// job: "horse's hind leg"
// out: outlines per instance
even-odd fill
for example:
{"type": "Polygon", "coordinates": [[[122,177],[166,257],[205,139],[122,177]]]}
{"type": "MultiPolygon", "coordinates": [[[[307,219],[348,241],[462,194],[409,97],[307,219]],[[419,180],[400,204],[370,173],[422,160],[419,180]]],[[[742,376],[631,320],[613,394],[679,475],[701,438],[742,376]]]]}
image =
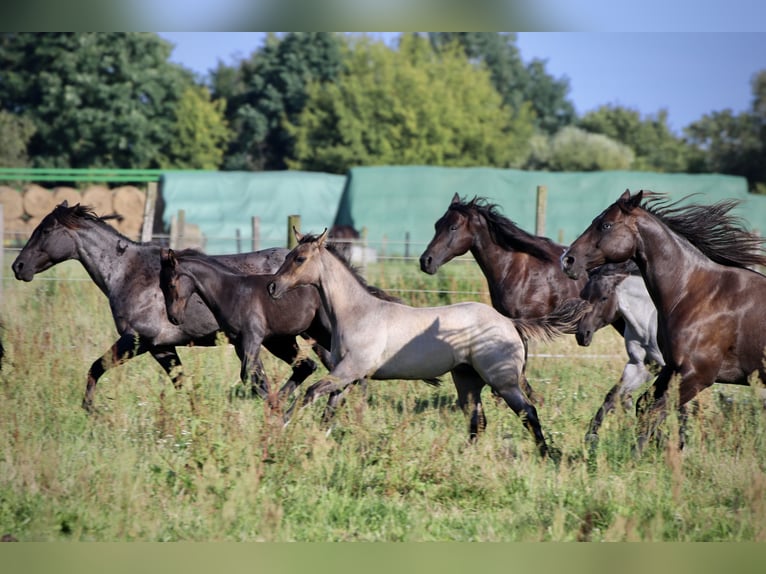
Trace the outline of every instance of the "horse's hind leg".
{"type": "Polygon", "coordinates": [[[182,364],[175,347],[168,347],[163,346],[150,348],[149,352],[165,371],[176,389],[181,389],[183,382],[182,364]]]}
{"type": "Polygon", "coordinates": [[[524,425],[530,432],[533,436],[535,440],[541,455],[545,456],[549,454],[549,449],[545,441],[535,406],[531,404],[519,386],[515,385],[507,385],[497,389],[498,393],[501,395],[508,405],[517,415],[521,417],[524,425]]]}
{"type": "Polygon", "coordinates": [[[137,335],[129,334],[124,334],[111,346],[109,350],[92,364],[88,372],[85,395],[82,402],[82,406],[87,412],[92,412],[93,408],[93,399],[97,382],[107,370],[120,365],[134,357],[149,351],[151,347],[143,342],[137,335]]]}
{"type": "Polygon", "coordinates": [[[472,367],[465,365],[461,365],[452,370],[451,374],[457,391],[457,405],[465,414],[469,415],[469,439],[474,442],[478,437],[486,428],[486,417],[481,400],[481,391],[485,383],[479,375],[472,367]]]}

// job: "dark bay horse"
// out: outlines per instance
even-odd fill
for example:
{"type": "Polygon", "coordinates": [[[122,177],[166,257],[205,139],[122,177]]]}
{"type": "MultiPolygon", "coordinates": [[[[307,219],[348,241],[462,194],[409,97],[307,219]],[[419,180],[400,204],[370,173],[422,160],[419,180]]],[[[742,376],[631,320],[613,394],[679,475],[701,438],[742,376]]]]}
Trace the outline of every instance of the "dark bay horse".
{"type": "MultiPolygon", "coordinates": [[[[294,341],[296,335],[308,335],[325,349],[330,350],[331,336],[329,322],[323,312],[318,291],[313,286],[304,286],[291,291],[278,301],[268,296],[267,287],[273,276],[268,274],[240,274],[211,257],[192,250],[177,252],[167,249],[161,249],[160,287],[163,293],[169,320],[175,325],[183,325],[193,295],[197,294],[212,312],[219,326],[233,344],[241,361],[241,381],[255,390],[264,398],[268,398],[269,389],[259,383],[265,378],[259,358],[260,347],[272,338],[289,336],[294,341]]],[[[296,362],[293,375],[279,392],[280,396],[286,397],[317,368],[311,359],[304,357],[296,362]]]]}
{"type": "MultiPolygon", "coordinates": [[[[88,207],[77,205],[69,207],[65,200],[41,221],[12,265],[16,279],[30,282],[34,275],[66,260],[78,260],[108,299],[119,338],[104,355],[94,361],[88,372],[83,407],[90,412],[97,382],[105,371],[147,351],[171,377],[175,386],[180,386],[182,379],[181,362],[175,347],[188,345],[215,346],[218,325],[213,315],[197,296],[191,302],[183,325],[173,325],[167,318],[163,296],[159,284],[160,262],[160,246],[133,242],[118,232],[88,207]]],[[[244,273],[270,273],[277,269],[289,250],[275,248],[246,254],[217,256],[218,260],[244,273]]],[[[291,364],[297,351],[294,338],[272,339],[266,346],[275,355],[291,364]]]]}
{"type": "Polygon", "coordinates": [[[440,267],[454,258],[470,251],[487,280],[492,306],[509,318],[532,318],[546,315],[569,299],[577,298],[587,279],[583,277],[573,280],[562,272],[559,261],[565,247],[547,238],[530,234],[500,214],[498,206],[478,197],[466,202],[455,193],[445,214],[434,223],[435,234],[420,258],[421,271],[434,275],[440,267]]]}
{"type": "Polygon", "coordinates": [[[664,361],[657,339],[657,312],[637,265],[631,260],[619,263],[607,263],[590,271],[588,280],[580,296],[591,304],[590,310],[582,317],[577,327],[576,338],[579,345],[589,346],[595,332],[622,319],[625,326],[622,334],[628,359],[619,380],[608,392],[603,403],[589,423],[586,440],[594,441],[605,416],[619,403],[627,410],[632,409],[632,393],[654,376],[649,367],[656,365],[662,368],[664,361]]]}
{"type": "MultiPolygon", "coordinates": [[[[497,205],[488,202],[485,198],[475,197],[471,201],[462,200],[456,192],[444,215],[434,223],[435,235],[420,257],[421,271],[433,275],[443,265],[457,256],[471,252],[486,278],[493,307],[507,317],[525,319],[546,316],[567,300],[578,299],[587,278],[573,280],[562,272],[559,261],[565,247],[547,238],[530,234],[502,215],[497,205]]],[[[535,403],[542,403],[541,398],[531,387],[524,376],[523,383],[526,392],[535,403]]],[[[561,333],[574,333],[575,326],[562,325],[561,333]]],[[[525,339],[524,344],[526,358],[527,343],[525,339]]]]}
{"type": "Polygon", "coordinates": [[[541,454],[549,452],[536,411],[521,388],[525,356],[521,333],[527,338],[549,338],[559,333],[562,326],[573,328],[581,313],[580,305],[565,304],[552,315],[532,320],[508,319],[486,304],[471,302],[438,307],[419,308],[375,298],[367,291],[363,282],[344,260],[326,249],[326,232],[320,236],[303,236],[294,250],[290,252],[269,286],[269,293],[276,298],[284,296],[291,289],[301,285],[313,285],[317,287],[332,324],[332,353],[335,366],[327,377],[314,384],[307,390],[303,404],[307,404],[324,394],[331,394],[330,401],[337,397],[354,381],[363,377],[379,380],[433,378],[450,371],[457,390],[458,404],[467,414],[470,408],[470,435],[473,439],[487,425],[481,401],[481,389],[488,384],[522,420],[535,439],[541,454]]]}
{"type": "Polygon", "coordinates": [[[729,212],[739,203],[735,200],[726,200],[710,205],[669,203],[665,196],[641,191],[633,195],[628,191],[595,218],[590,226],[578,237],[561,258],[562,268],[572,277],[581,278],[587,270],[606,263],[633,259],[638,266],[658,313],[658,340],[665,362],[653,385],[636,403],[640,417],[638,443],[639,451],[655,431],[666,414],[667,390],[674,375],[679,377],[679,406],[683,407],[701,391],[716,382],[746,385],[753,372],[765,381],[764,352],[766,345],[766,277],[748,267],[766,264],[766,255],[761,238],[747,231],[742,221],[729,212]]]}

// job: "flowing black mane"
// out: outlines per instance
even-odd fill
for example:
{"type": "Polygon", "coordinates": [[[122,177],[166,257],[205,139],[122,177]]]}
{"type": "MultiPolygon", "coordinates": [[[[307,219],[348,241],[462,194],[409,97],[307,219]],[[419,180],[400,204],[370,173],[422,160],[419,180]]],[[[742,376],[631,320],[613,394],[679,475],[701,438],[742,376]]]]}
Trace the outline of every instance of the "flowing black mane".
{"type": "MultiPolygon", "coordinates": [[[[113,219],[122,220],[122,216],[118,214],[113,214],[105,216],[98,216],[91,206],[78,204],[70,207],[64,204],[57,205],[48,217],[51,217],[69,229],[78,229],[82,228],[84,220],[106,225],[108,220],[113,219]]],[[[116,229],[112,228],[115,232],[119,233],[116,229]]]]}
{"type": "Polygon", "coordinates": [[[605,277],[610,276],[619,276],[640,275],[640,270],[637,265],[632,259],[625,260],[627,261],[616,263],[607,263],[593,269],[588,272],[589,277],[592,277],[596,275],[605,277]]]}
{"type": "MultiPolygon", "coordinates": [[[[359,272],[338,250],[338,246],[326,240],[324,247],[350,271],[355,278],[369,293],[382,300],[393,302],[403,302],[400,298],[390,295],[382,289],[374,286],[369,285],[359,272]]],[[[319,235],[304,234],[299,241],[300,244],[317,242],[319,235]]]]}
{"type": "Polygon", "coordinates": [[[450,204],[449,209],[469,216],[473,213],[477,213],[485,219],[492,240],[501,247],[526,253],[547,262],[556,262],[564,249],[548,238],[533,235],[520,228],[512,221],[501,214],[499,206],[481,197],[475,197],[469,201],[463,200],[450,204]]]}
{"type": "Polygon", "coordinates": [[[723,200],[711,205],[694,204],[680,205],[688,196],[672,203],[665,194],[654,193],[644,191],[644,197],[648,197],[640,206],[654,216],[674,232],[688,240],[706,256],[717,263],[728,266],[746,268],[756,265],[766,265],[766,251],[761,237],[747,230],[745,221],[741,218],[731,214],[730,211],[742,202],[735,199],[723,200]]]}

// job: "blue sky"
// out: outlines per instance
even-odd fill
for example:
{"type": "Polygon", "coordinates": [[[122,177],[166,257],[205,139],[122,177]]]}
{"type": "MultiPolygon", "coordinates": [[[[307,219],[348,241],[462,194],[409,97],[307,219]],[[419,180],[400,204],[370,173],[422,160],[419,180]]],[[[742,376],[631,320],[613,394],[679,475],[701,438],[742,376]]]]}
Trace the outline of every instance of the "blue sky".
{"type": "MultiPolygon", "coordinates": [[[[555,77],[567,77],[570,84],[569,96],[580,115],[605,104],[616,104],[636,109],[644,115],[653,114],[664,108],[668,111],[670,127],[677,131],[710,112],[730,109],[737,113],[748,110],[752,102],[751,79],[756,72],[766,69],[766,33],[711,33],[519,32],[517,44],[524,62],[537,58],[545,60],[547,72],[555,77]]],[[[249,32],[161,32],[175,47],[171,59],[203,75],[216,66],[218,61],[231,64],[248,55],[262,44],[264,33],[249,32]]]]}

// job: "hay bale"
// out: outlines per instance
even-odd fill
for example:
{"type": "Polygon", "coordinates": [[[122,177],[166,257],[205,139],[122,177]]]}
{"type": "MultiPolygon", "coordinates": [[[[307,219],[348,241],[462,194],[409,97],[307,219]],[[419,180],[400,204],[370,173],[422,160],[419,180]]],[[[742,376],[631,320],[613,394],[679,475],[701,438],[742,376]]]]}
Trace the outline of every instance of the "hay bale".
{"type": "Polygon", "coordinates": [[[0,201],[3,205],[3,218],[7,227],[8,222],[11,222],[23,216],[24,212],[22,195],[17,190],[7,186],[0,186],[0,201]]]}
{"type": "Polygon", "coordinates": [[[52,211],[56,204],[51,190],[47,189],[36,184],[30,184],[25,187],[23,191],[23,203],[24,211],[30,216],[37,217],[46,215],[52,211]]]}
{"type": "Polygon", "coordinates": [[[82,205],[92,208],[95,213],[100,216],[108,215],[114,213],[112,194],[111,190],[103,186],[94,185],[86,188],[82,194],[82,205]]]}
{"type": "Polygon", "coordinates": [[[117,229],[122,233],[128,237],[135,240],[139,239],[143,221],[144,207],[146,199],[145,193],[141,190],[133,186],[122,186],[113,190],[113,203],[114,211],[122,216],[122,220],[118,224],[117,229]]]}
{"type": "Polygon", "coordinates": [[[57,187],[53,190],[54,202],[56,206],[60,205],[63,201],[67,201],[68,205],[71,207],[79,203],[82,203],[82,195],[79,190],[75,189],[76,188],[61,186],[63,187],[57,187]]]}

